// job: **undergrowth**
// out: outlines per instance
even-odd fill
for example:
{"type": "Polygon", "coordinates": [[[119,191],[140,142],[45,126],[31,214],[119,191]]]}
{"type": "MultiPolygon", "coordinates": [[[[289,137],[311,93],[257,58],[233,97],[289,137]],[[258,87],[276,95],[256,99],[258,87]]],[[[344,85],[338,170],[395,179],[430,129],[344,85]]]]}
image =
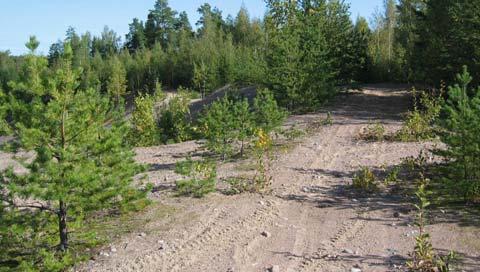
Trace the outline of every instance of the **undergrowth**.
{"type": "Polygon", "coordinates": [[[188,177],[183,180],[178,180],[176,183],[176,188],[179,195],[187,196],[191,196],[199,198],[203,197],[207,194],[216,191],[216,179],[217,175],[216,170],[216,163],[212,161],[206,160],[195,161],[190,158],[186,159],[188,160],[176,163],[175,173],[188,177]]]}
{"type": "Polygon", "coordinates": [[[396,134],[394,138],[403,142],[409,142],[434,139],[435,135],[434,123],[439,118],[442,106],[444,88],[443,84],[438,94],[423,91],[419,94],[415,88],[412,91],[414,102],[413,110],[408,112],[403,126],[396,134]]]}
{"type": "Polygon", "coordinates": [[[359,135],[359,139],[366,141],[381,141],[385,140],[385,130],[386,132],[384,125],[378,122],[374,122],[376,123],[370,123],[367,127],[363,128],[359,135]]]}
{"type": "Polygon", "coordinates": [[[421,173],[421,177],[418,181],[419,185],[416,191],[416,195],[418,199],[418,204],[414,204],[417,210],[416,223],[419,233],[415,240],[415,245],[411,260],[406,263],[410,271],[421,272],[444,272],[451,271],[452,263],[457,259],[455,254],[452,250],[447,256],[440,256],[433,248],[430,235],[426,230],[425,227],[427,223],[427,210],[430,205],[428,198],[432,192],[428,190],[428,187],[430,180],[426,178],[421,173]]]}
{"type": "Polygon", "coordinates": [[[376,178],[374,174],[370,168],[366,167],[362,167],[362,169],[356,174],[355,175],[353,179],[353,185],[352,183],[353,188],[366,192],[372,192],[377,190],[376,178]]]}

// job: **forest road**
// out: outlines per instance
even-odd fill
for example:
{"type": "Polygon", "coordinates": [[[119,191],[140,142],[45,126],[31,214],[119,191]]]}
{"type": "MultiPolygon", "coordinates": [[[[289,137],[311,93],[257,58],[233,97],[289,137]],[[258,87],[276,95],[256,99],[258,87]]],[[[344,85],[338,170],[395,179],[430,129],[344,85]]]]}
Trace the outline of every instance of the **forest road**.
{"type": "MultiPolygon", "coordinates": [[[[405,271],[405,263],[413,249],[416,230],[414,223],[415,211],[400,193],[390,187],[371,194],[354,192],[350,186],[353,177],[362,166],[369,166],[381,179],[386,171],[400,164],[404,158],[419,155],[421,151],[432,147],[432,143],[368,142],[358,140],[359,131],[373,122],[381,122],[388,131],[398,130],[402,124],[402,114],[408,110],[409,98],[404,86],[371,85],[339,96],[321,113],[291,116],[285,124],[300,127],[314,127],[308,135],[302,138],[288,150],[279,153],[272,170],[274,178],[272,193],[267,195],[247,194],[229,196],[218,193],[212,194],[203,199],[177,198],[172,191],[177,176],[173,171],[175,162],[184,158],[187,154],[198,155],[199,146],[193,142],[164,146],[137,149],[137,160],[152,165],[149,177],[157,189],[150,196],[153,201],[174,210],[165,217],[154,210],[148,212],[149,220],[137,231],[120,238],[104,250],[104,254],[75,269],[81,271],[206,271],[210,272],[303,271],[405,271]],[[326,115],[330,111],[334,120],[332,126],[316,126],[326,115]]],[[[462,257],[463,271],[478,271],[480,264],[480,234],[477,225],[451,219],[460,216],[456,211],[447,210],[432,217],[432,224],[428,226],[435,248],[444,253],[452,248],[462,257]]],[[[235,161],[219,166],[219,177],[239,176],[246,170],[235,161]]]]}

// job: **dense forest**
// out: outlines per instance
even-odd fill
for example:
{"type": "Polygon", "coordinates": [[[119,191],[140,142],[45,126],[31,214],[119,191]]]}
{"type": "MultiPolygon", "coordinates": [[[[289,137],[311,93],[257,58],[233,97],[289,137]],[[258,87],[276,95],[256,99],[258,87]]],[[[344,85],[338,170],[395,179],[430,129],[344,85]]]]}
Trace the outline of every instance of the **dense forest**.
{"type": "MultiPolygon", "coordinates": [[[[451,148],[436,153],[452,161],[446,168],[449,180],[460,180],[456,192],[467,202],[480,196],[479,143],[479,91],[468,86],[477,84],[480,77],[480,0],[386,0],[383,8],[374,13],[370,22],[362,16],[352,20],[348,4],[341,0],[266,0],[267,12],[263,18],[251,18],[244,7],[234,16],[224,16],[221,10],[206,3],[197,8],[201,18],[192,25],[186,13],[171,9],[167,0],[157,0],[144,21],[135,17],[129,25],[129,32],[124,39],[107,26],[98,37],[88,33],[77,33],[74,27],[67,29],[64,38],[51,45],[47,56],[36,54],[39,43],[34,35],[26,43],[29,53],[13,57],[8,51],[0,53],[0,133],[11,138],[3,147],[7,151],[34,150],[37,154],[31,163],[24,162],[30,173],[20,175],[9,169],[4,172],[0,181],[0,269],[60,271],[78,261],[70,247],[72,239],[77,247],[94,246],[88,228],[89,218],[100,216],[98,211],[127,212],[141,209],[149,204],[145,197],[151,188],[147,183],[134,190],[135,177],[145,169],[134,161],[134,147],[149,146],[199,139],[205,139],[205,147],[223,161],[238,155],[243,157],[248,146],[258,162],[258,174],[253,186],[255,191],[262,191],[269,183],[269,152],[274,137],[287,114],[315,111],[336,95],[344,86],[357,86],[364,83],[398,82],[421,86],[441,96],[423,97],[409,117],[413,127],[424,129],[434,124],[440,128],[438,132],[428,131],[428,138],[435,134],[451,148]],[[190,114],[189,104],[192,98],[204,98],[225,85],[234,91],[214,103],[194,119],[190,114]],[[254,85],[259,91],[255,99],[249,100],[234,90],[254,85]],[[170,99],[164,90],[176,90],[176,96],[170,99]]],[[[181,194],[200,196],[215,190],[215,165],[209,160],[198,162],[189,160],[177,166],[179,174],[197,176],[177,184],[181,194]]],[[[426,134],[403,130],[403,141],[418,140],[426,134]]]]}
{"type": "Polygon", "coordinates": [[[158,83],[170,88],[187,87],[199,92],[209,93],[219,87],[232,83],[266,85],[274,91],[276,98],[291,109],[310,103],[314,104],[327,98],[339,84],[348,84],[354,82],[380,82],[391,81],[424,83],[434,87],[441,81],[451,82],[465,64],[474,75],[478,70],[478,65],[475,61],[478,51],[475,14],[476,2],[427,1],[403,0],[398,3],[393,0],[385,2],[384,12],[378,11],[373,15],[370,25],[364,17],[358,17],[354,23],[351,19],[348,5],[341,1],[267,1],[268,11],[263,19],[252,19],[246,9],[242,8],[235,17],[230,16],[224,17],[221,11],[206,3],[198,8],[200,18],[193,28],[186,13],[172,10],[166,1],[157,1],[144,22],[136,18],[129,25],[130,30],[124,40],[107,26],[98,38],[89,33],[79,34],[71,27],[66,32],[65,39],[52,44],[47,56],[35,56],[35,43],[29,55],[23,56],[10,56],[8,51],[0,54],[1,74],[0,83],[5,93],[14,91],[9,82],[22,80],[30,70],[28,58],[36,57],[39,63],[35,66],[35,72],[40,74],[58,69],[67,43],[72,49],[72,68],[82,70],[79,87],[83,89],[93,88],[102,93],[115,93],[125,97],[142,93],[152,93],[158,83]]]}

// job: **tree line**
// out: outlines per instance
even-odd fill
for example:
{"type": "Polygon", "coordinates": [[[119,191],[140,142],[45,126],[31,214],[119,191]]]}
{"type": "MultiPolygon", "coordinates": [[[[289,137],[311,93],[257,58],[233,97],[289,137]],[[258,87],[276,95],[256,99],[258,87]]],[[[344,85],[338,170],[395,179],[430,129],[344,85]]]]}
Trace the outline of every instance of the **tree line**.
{"type": "MultiPolygon", "coordinates": [[[[83,88],[94,88],[103,93],[111,93],[117,96],[130,97],[142,93],[152,93],[157,83],[170,88],[189,87],[205,95],[226,84],[233,83],[263,85],[271,88],[282,105],[294,108],[322,101],[334,92],[334,85],[362,80],[361,75],[367,64],[366,38],[364,34],[365,29],[351,21],[348,5],[341,1],[268,1],[268,12],[264,19],[252,19],[243,6],[235,17],[229,16],[225,17],[219,9],[204,3],[198,10],[200,17],[193,28],[185,12],[177,12],[170,7],[167,0],[158,0],[149,12],[145,22],[135,18],[129,25],[129,31],[124,42],[114,31],[106,27],[98,37],[89,33],[79,34],[71,26],[66,32],[65,38],[53,44],[45,57],[49,70],[61,65],[61,59],[66,43],[72,48],[72,67],[82,69],[80,83],[83,88]],[[305,101],[289,102],[300,98],[305,101]]],[[[0,56],[1,86],[7,93],[10,89],[8,82],[19,80],[25,56],[13,57],[4,51],[0,56]]]]}

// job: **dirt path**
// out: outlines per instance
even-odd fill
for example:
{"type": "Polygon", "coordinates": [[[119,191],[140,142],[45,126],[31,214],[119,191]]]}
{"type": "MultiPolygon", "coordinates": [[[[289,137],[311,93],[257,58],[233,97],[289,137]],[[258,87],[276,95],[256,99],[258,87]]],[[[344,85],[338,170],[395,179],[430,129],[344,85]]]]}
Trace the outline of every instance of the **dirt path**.
{"type": "MultiPolygon", "coordinates": [[[[78,270],[86,271],[264,271],[273,265],[281,271],[349,271],[356,266],[363,271],[403,271],[405,260],[413,247],[415,230],[411,205],[405,204],[401,195],[387,191],[370,195],[355,195],[348,187],[354,174],[362,165],[378,169],[400,164],[403,158],[416,155],[430,144],[381,142],[369,143],[356,140],[357,133],[372,120],[382,122],[388,130],[397,130],[401,124],[401,113],[407,109],[408,99],[404,91],[387,86],[368,86],[361,92],[340,96],[328,110],[333,113],[334,125],[318,128],[289,151],[280,155],[273,169],[274,176],[273,194],[266,196],[247,194],[232,196],[213,194],[202,200],[172,197],[173,183],[178,178],[173,171],[174,163],[189,154],[195,154],[200,146],[193,142],[138,150],[137,160],[153,165],[149,177],[157,187],[151,198],[162,205],[175,210],[167,216],[156,217],[156,211],[150,211],[150,221],[136,232],[121,238],[109,247],[97,258],[78,270]]],[[[428,227],[432,235],[434,247],[441,250],[454,249],[462,256],[465,271],[477,271],[480,266],[480,247],[478,225],[469,221],[448,220],[456,217],[462,218],[460,211],[447,211],[433,218],[433,224],[428,227]]],[[[287,123],[306,127],[325,117],[324,113],[290,117],[287,123]]],[[[238,175],[241,167],[233,163],[220,167],[220,176],[238,175]]]]}

